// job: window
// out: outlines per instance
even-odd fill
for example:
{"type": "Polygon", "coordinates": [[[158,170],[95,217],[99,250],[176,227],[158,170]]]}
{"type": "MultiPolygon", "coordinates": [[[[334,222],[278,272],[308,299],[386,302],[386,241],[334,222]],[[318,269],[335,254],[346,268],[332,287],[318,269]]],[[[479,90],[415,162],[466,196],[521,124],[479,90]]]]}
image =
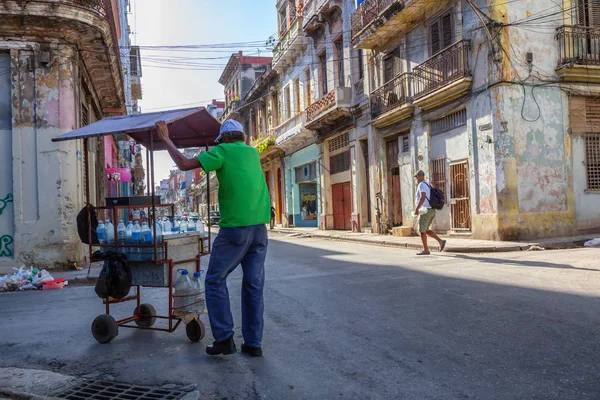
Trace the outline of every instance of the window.
{"type": "Polygon", "coordinates": [[[389,82],[401,72],[400,53],[398,48],[391,53],[387,55],[384,59],[384,79],[385,83],[389,82]]]}
{"type": "Polygon", "coordinates": [[[327,66],[326,53],[322,53],[319,57],[319,76],[321,93],[321,97],[328,93],[327,82],[327,66]]]}
{"type": "Polygon", "coordinates": [[[315,180],[316,178],[316,163],[315,162],[306,164],[295,169],[295,182],[298,183],[315,180]]]}
{"type": "Polygon", "coordinates": [[[466,125],[467,120],[466,109],[458,111],[441,118],[431,121],[431,135],[434,135],[446,132],[466,125]]]}
{"type": "Polygon", "coordinates": [[[344,152],[331,157],[330,158],[330,174],[332,175],[350,170],[350,150],[344,152]]]}
{"type": "Polygon", "coordinates": [[[584,136],[585,144],[585,161],[587,177],[587,191],[600,192],[600,134],[596,133],[594,134],[587,134],[584,136]]]}
{"type": "Polygon", "coordinates": [[[80,121],[80,127],[83,127],[89,125],[89,110],[87,106],[83,104],[81,104],[80,121]]]}
{"type": "Polygon", "coordinates": [[[600,27],[600,1],[596,0],[577,0],[577,21],[579,25],[586,26],[600,27]]]}
{"type": "Polygon", "coordinates": [[[130,49],[130,63],[131,75],[140,77],[142,76],[141,67],[140,50],[139,46],[132,46],[130,49]]]}
{"type": "Polygon", "coordinates": [[[290,86],[288,85],[284,90],[284,111],[285,119],[287,120],[291,118],[291,99],[290,86]]]}
{"type": "Polygon", "coordinates": [[[403,153],[407,153],[410,151],[410,147],[409,136],[406,136],[402,137],[402,151],[403,153]]]}
{"type": "Polygon", "coordinates": [[[446,194],[446,158],[440,158],[432,160],[433,167],[432,165],[432,170],[433,174],[431,183],[433,187],[437,188],[441,190],[446,194]]]}
{"type": "Polygon", "coordinates": [[[449,46],[454,42],[454,36],[452,12],[450,11],[446,13],[430,22],[429,26],[430,36],[430,45],[431,55],[435,54],[449,46]]]}
{"type": "Polygon", "coordinates": [[[363,55],[363,51],[362,49],[358,49],[358,74],[359,80],[364,78],[364,74],[363,55]]]}
{"type": "Polygon", "coordinates": [[[345,85],[344,76],[345,72],[344,71],[344,66],[343,41],[344,40],[340,39],[334,43],[335,48],[336,52],[337,63],[337,67],[338,83],[339,87],[344,87],[345,85]]]}
{"type": "Polygon", "coordinates": [[[312,103],[311,83],[310,78],[310,69],[306,69],[305,72],[305,92],[306,90],[305,97],[305,108],[308,108],[312,103]]]}
{"type": "Polygon", "coordinates": [[[295,99],[294,108],[294,113],[298,115],[301,111],[301,100],[300,85],[300,81],[301,80],[297,79],[294,82],[294,101],[295,99]]]}

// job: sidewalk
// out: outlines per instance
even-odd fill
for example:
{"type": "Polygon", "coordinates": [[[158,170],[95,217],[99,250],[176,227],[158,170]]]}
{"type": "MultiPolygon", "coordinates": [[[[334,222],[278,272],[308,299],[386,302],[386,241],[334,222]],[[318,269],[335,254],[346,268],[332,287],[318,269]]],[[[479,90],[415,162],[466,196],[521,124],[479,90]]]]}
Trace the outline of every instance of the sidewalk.
{"type": "MultiPolygon", "coordinates": [[[[529,242],[511,242],[478,240],[453,236],[439,235],[442,239],[447,240],[445,252],[462,253],[480,253],[525,251],[536,245],[545,249],[562,249],[582,247],[584,242],[600,235],[589,234],[580,236],[552,238],[529,242]]],[[[397,237],[389,235],[381,235],[370,233],[354,233],[346,231],[326,231],[313,228],[274,228],[271,232],[292,236],[318,238],[367,244],[397,247],[418,250],[422,250],[422,244],[419,236],[397,237]]],[[[439,245],[429,237],[430,249],[434,251],[439,250],[439,245]]]]}

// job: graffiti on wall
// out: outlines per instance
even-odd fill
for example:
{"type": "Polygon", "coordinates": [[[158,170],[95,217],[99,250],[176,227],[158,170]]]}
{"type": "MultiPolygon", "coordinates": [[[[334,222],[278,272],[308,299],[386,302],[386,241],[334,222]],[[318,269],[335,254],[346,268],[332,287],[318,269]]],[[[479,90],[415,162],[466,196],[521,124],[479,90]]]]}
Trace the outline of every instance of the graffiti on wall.
{"type": "Polygon", "coordinates": [[[9,193],[5,198],[1,199],[0,200],[0,216],[1,216],[4,210],[8,205],[8,203],[12,203],[13,201],[13,197],[12,193],[9,193]]]}
{"type": "Polygon", "coordinates": [[[13,242],[14,240],[10,235],[5,235],[0,237],[0,257],[12,257],[13,254],[11,249],[9,247],[13,242]]]}
{"type": "MultiPolygon", "coordinates": [[[[12,257],[13,253],[9,247],[14,241],[13,237],[9,235],[0,236],[0,257],[12,257]]],[[[12,193],[10,193],[0,200],[0,217],[4,211],[8,206],[8,204],[13,202],[13,197],[12,193]]]]}

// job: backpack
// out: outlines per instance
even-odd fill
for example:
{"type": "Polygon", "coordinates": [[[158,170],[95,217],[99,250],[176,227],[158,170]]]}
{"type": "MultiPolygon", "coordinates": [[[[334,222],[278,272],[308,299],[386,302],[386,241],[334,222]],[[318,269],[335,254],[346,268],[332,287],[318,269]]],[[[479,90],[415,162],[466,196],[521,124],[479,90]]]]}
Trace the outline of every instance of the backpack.
{"type": "MultiPolygon", "coordinates": [[[[79,212],[76,219],[77,225],[78,234],[83,244],[89,244],[89,235],[88,212],[87,205],[79,212]]],[[[96,232],[98,224],[98,220],[95,208],[91,205],[89,205],[90,220],[91,224],[91,236],[92,244],[99,244],[98,238],[96,232]]]]}
{"type": "Polygon", "coordinates": [[[442,210],[445,204],[445,195],[443,191],[437,188],[432,187],[429,183],[425,182],[426,184],[430,189],[430,198],[427,199],[429,202],[432,208],[438,210],[442,210]]]}

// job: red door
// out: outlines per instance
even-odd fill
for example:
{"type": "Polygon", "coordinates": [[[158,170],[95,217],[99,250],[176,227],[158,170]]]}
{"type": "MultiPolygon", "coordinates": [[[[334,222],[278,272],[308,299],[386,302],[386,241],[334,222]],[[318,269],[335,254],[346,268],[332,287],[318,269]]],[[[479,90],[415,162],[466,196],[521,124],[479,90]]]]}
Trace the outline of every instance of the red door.
{"type": "Polygon", "coordinates": [[[351,209],[352,211],[351,202],[351,193],[350,182],[332,185],[333,213],[334,227],[335,230],[351,230],[351,209]]]}

